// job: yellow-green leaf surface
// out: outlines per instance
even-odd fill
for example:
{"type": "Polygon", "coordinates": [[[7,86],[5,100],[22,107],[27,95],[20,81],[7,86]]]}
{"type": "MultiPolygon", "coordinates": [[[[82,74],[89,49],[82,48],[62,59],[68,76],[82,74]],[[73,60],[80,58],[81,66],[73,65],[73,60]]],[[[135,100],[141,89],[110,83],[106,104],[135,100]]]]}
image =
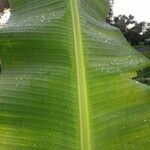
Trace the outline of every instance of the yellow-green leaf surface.
{"type": "Polygon", "coordinates": [[[148,150],[150,146],[149,141],[149,107],[150,88],[148,86],[132,80],[132,77],[136,76],[136,71],[149,65],[149,61],[145,57],[134,50],[126,41],[118,30],[106,24],[105,19],[108,12],[108,0],[10,0],[12,15],[6,26],[0,30],[0,54],[1,64],[0,87],[0,150],[148,150]]]}

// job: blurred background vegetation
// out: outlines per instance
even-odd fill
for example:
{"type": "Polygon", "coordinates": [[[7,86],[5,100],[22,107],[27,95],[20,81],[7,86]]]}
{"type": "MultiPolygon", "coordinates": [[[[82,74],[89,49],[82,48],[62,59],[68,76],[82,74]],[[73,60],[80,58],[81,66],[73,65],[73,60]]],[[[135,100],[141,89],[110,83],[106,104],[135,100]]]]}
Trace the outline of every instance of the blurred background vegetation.
{"type": "Polygon", "coordinates": [[[7,9],[10,8],[8,0],[0,0],[0,13],[1,13],[5,10],[3,9],[7,9]]]}
{"type": "MultiPolygon", "coordinates": [[[[141,53],[146,56],[146,57],[150,59],[150,23],[145,21],[139,22],[138,22],[135,20],[133,15],[125,16],[127,15],[122,15],[114,16],[113,8],[114,2],[114,0],[110,0],[110,10],[108,15],[106,19],[107,23],[108,23],[113,26],[119,28],[122,33],[130,44],[141,53]]],[[[140,82],[150,85],[150,67],[148,67],[144,69],[137,72],[137,76],[138,77],[134,78],[140,82]]]]}

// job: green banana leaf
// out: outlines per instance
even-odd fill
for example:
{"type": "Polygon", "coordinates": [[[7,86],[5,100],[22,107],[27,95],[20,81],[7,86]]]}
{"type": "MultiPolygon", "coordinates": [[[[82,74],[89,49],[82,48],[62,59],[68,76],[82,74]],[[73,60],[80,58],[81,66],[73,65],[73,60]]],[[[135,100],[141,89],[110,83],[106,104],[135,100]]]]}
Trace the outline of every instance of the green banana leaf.
{"type": "Polygon", "coordinates": [[[150,65],[149,60],[132,48],[123,37],[118,29],[112,27],[106,24],[105,20],[109,7],[107,0],[10,0],[11,10],[12,14],[8,23],[0,31],[0,56],[1,64],[0,87],[0,150],[149,150],[150,144],[149,115],[150,111],[149,107],[150,87],[131,79],[136,76],[136,71],[150,65]]]}

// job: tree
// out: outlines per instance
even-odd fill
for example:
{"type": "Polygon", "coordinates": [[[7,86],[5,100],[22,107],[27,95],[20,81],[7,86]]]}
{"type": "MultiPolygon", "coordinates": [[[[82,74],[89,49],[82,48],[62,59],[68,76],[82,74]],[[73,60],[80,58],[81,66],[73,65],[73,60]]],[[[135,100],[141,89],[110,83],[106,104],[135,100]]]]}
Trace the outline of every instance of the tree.
{"type": "Polygon", "coordinates": [[[113,9],[114,1],[111,1],[110,6],[110,10],[109,14],[106,19],[107,23],[120,29],[123,34],[128,41],[132,45],[138,45],[139,43],[144,41],[146,36],[148,35],[143,36],[144,30],[146,29],[144,29],[147,24],[146,22],[142,22],[138,23],[138,22],[134,20],[134,16],[132,15],[127,16],[125,15],[114,16],[113,13],[113,9]],[[133,27],[130,27],[131,26],[133,27]]]}
{"type": "Polygon", "coordinates": [[[150,28],[148,28],[146,32],[143,34],[143,38],[146,45],[150,45],[150,28]]]}
{"type": "Polygon", "coordinates": [[[5,8],[9,8],[10,7],[9,4],[8,0],[0,0],[0,13],[4,11],[5,8]]]}
{"type": "Polygon", "coordinates": [[[125,34],[128,30],[128,28],[129,30],[128,25],[133,24],[135,24],[137,22],[133,20],[134,18],[134,16],[130,15],[128,17],[125,15],[120,15],[116,17],[114,17],[114,21],[112,25],[120,29],[123,34],[125,34]]]}
{"type": "Polygon", "coordinates": [[[129,43],[130,41],[131,45],[137,45],[144,40],[143,37],[142,33],[143,31],[143,27],[145,26],[146,22],[139,22],[141,23],[134,22],[135,24],[135,26],[129,29],[127,29],[125,33],[124,34],[124,35],[128,41],[129,43]]]}
{"type": "Polygon", "coordinates": [[[110,8],[109,13],[106,18],[106,22],[110,24],[113,24],[114,20],[113,16],[114,18],[113,14],[113,10],[114,0],[110,0],[110,8]]]}

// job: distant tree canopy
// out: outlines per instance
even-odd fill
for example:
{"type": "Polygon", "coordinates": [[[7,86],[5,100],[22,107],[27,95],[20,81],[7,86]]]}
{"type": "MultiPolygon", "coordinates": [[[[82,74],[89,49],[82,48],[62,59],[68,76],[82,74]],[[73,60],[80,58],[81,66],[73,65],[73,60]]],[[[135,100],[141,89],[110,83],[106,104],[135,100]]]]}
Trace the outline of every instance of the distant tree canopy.
{"type": "Polygon", "coordinates": [[[130,41],[131,45],[137,45],[141,42],[144,42],[146,44],[150,44],[149,39],[150,41],[150,23],[144,22],[142,22],[138,23],[138,22],[134,20],[134,16],[131,15],[127,16],[125,15],[113,16],[113,8],[114,0],[111,0],[110,4],[111,4],[110,10],[109,14],[106,19],[107,23],[111,24],[111,25],[116,27],[119,28],[128,41],[129,43],[130,41]]]}
{"type": "Polygon", "coordinates": [[[143,34],[143,38],[145,39],[145,43],[146,45],[150,45],[150,28],[146,30],[148,31],[143,34]]]}
{"type": "Polygon", "coordinates": [[[3,12],[5,8],[9,8],[10,7],[9,4],[8,0],[0,0],[0,13],[2,13],[3,12]]]}

